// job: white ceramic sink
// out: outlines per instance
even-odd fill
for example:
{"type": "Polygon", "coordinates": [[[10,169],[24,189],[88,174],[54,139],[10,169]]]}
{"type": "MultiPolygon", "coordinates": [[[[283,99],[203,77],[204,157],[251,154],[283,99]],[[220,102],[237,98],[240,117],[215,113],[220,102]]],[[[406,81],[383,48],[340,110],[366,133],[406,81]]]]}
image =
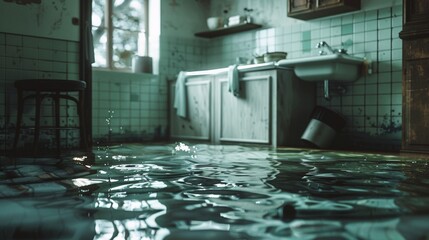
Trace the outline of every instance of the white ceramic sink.
{"type": "Polygon", "coordinates": [[[288,59],[282,60],[277,63],[280,67],[294,68],[295,75],[304,81],[325,81],[323,80],[336,81],[349,82],[357,80],[360,76],[362,71],[362,64],[365,59],[342,54],[336,54],[323,55],[294,59],[288,59]]]}

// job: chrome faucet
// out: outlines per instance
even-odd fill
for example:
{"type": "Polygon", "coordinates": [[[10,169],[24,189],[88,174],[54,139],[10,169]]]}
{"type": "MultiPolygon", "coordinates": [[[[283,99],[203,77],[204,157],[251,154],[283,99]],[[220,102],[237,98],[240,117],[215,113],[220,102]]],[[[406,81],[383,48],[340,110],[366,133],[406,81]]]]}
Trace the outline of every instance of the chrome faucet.
{"type": "MultiPolygon", "coordinates": [[[[327,42],[323,41],[319,42],[316,46],[316,48],[321,48],[326,47],[330,52],[334,54],[337,53],[347,54],[347,50],[343,49],[333,49],[327,42]]],[[[324,55],[328,54],[323,50],[320,50],[319,53],[320,55],[324,55]]]]}

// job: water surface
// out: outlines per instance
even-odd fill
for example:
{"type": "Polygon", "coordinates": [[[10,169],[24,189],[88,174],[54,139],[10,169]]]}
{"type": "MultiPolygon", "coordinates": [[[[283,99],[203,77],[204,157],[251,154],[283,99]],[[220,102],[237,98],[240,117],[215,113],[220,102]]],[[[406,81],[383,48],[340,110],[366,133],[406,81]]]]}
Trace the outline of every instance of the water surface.
{"type": "Polygon", "coordinates": [[[427,239],[429,235],[429,170],[427,161],[380,155],[293,149],[274,149],[267,147],[224,145],[193,145],[177,143],[164,145],[144,145],[132,144],[95,148],[96,159],[94,164],[84,165],[79,159],[59,161],[55,159],[16,159],[16,165],[3,166],[0,175],[0,239],[22,238],[45,239],[277,239],[427,239]]]}

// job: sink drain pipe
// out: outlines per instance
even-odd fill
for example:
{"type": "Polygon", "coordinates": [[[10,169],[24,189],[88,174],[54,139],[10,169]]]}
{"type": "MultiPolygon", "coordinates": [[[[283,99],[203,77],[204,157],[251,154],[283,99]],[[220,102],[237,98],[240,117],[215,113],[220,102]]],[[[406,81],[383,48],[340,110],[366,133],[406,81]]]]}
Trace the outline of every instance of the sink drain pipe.
{"type": "Polygon", "coordinates": [[[329,80],[324,80],[324,88],[323,86],[324,92],[324,98],[328,101],[332,100],[331,99],[329,87],[329,80]]]}
{"type": "MultiPolygon", "coordinates": [[[[329,80],[324,80],[323,86],[324,96],[325,100],[330,101],[332,97],[331,94],[331,88],[329,80]]],[[[346,93],[346,88],[343,86],[338,84],[334,84],[334,88],[335,87],[333,90],[339,95],[342,95],[346,93]]]]}

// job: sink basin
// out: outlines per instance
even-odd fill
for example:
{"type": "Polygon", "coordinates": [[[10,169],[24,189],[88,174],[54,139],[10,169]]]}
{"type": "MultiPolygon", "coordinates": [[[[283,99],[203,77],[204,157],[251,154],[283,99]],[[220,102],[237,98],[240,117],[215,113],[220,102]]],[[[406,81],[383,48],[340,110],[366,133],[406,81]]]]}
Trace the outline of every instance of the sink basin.
{"type": "Polygon", "coordinates": [[[295,75],[304,81],[321,81],[325,80],[336,81],[349,82],[357,80],[360,76],[362,71],[361,68],[364,59],[347,55],[348,54],[331,54],[327,55],[322,55],[310,57],[294,59],[288,59],[282,60],[277,63],[280,67],[294,68],[295,75]]]}

